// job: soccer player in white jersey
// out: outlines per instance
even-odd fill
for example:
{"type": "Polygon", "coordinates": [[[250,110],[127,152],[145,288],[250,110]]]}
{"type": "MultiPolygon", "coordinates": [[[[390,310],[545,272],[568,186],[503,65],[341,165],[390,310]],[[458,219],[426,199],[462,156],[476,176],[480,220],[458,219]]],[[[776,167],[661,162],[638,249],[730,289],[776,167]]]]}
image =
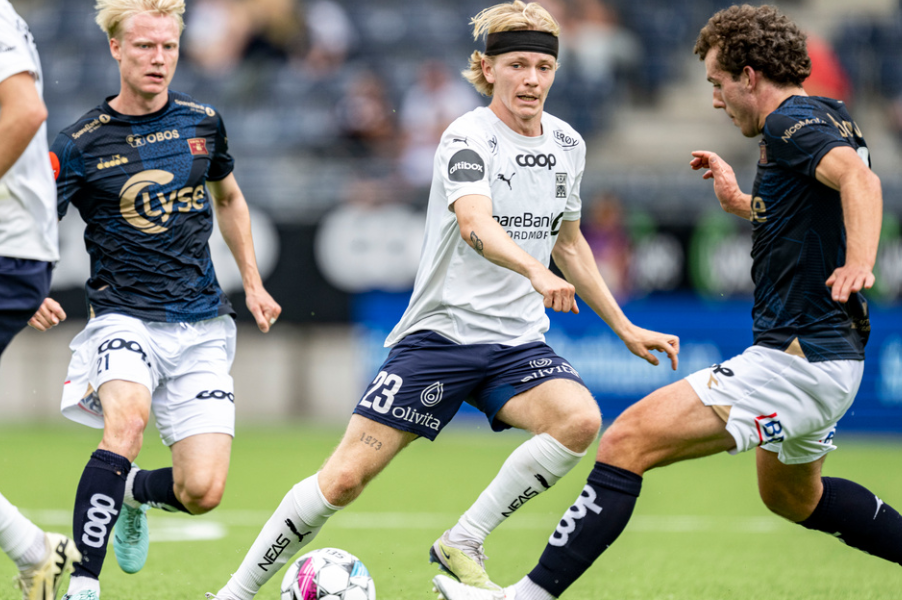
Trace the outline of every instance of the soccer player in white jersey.
{"type": "MultiPolygon", "coordinates": [[[[38,52],[26,23],[16,12],[8,0],[0,0],[0,138],[3,142],[0,146],[0,356],[14,337],[26,324],[48,293],[53,265],[59,259],[56,211],[56,190],[48,156],[45,121],[48,114],[42,98],[43,79],[38,52]]],[[[0,547],[15,563],[19,570],[17,581],[25,600],[49,600],[55,597],[63,572],[72,570],[72,563],[82,559],[71,539],[59,534],[46,533],[22,515],[4,496],[0,495],[0,547]]]]}
{"type": "Polygon", "coordinates": [[[575,293],[609,324],[633,353],[657,365],[651,350],[664,351],[677,368],[678,338],[635,327],[623,314],[601,278],[579,226],[581,204],[579,190],[585,162],[585,145],[578,133],[542,109],[555,75],[559,26],[542,6],[518,1],[489,7],[473,19],[475,38],[487,35],[485,52],[474,52],[466,78],[492,102],[460,117],[445,131],[435,156],[424,247],[409,308],[386,341],[392,352],[357,405],[342,441],[320,471],[294,486],[267,522],[236,573],[215,597],[221,600],[249,600],[297,551],[310,542],[331,515],[354,500],[391,459],[418,436],[433,440],[466,400],[483,411],[494,430],[516,427],[535,434],[509,456],[496,477],[454,527],[443,534],[431,547],[431,558],[461,580],[488,589],[498,589],[483,569],[483,542],[487,535],[528,499],[549,488],[577,464],[596,437],[600,426],[599,408],[574,368],[543,342],[549,322],[544,310],[578,313],[575,293]],[[547,268],[552,255],[567,280],[557,277],[547,268]]]}

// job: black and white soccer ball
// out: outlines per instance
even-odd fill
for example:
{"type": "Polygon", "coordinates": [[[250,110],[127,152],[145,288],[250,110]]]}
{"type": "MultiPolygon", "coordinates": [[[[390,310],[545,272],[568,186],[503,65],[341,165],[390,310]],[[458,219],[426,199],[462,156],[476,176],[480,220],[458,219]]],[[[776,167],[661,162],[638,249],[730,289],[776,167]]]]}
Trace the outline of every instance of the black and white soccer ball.
{"type": "Polygon", "coordinates": [[[281,600],[376,600],[375,584],[367,569],[359,559],[346,551],[334,548],[323,548],[306,553],[293,562],[288,568],[281,585],[281,600]]]}

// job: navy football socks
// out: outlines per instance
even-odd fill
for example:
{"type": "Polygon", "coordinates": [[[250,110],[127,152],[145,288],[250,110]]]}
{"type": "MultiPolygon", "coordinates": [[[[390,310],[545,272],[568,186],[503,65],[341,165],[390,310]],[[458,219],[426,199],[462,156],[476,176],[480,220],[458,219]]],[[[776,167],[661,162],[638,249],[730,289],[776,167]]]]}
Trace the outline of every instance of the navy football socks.
{"type": "Polygon", "coordinates": [[[190,514],[186,507],[179,501],[174,491],[174,481],[171,467],[154,470],[139,470],[135,475],[132,489],[133,497],[137,502],[172,512],[180,511],[190,514]]]}
{"type": "Polygon", "coordinates": [[[108,541],[122,506],[127,476],[131,468],[130,460],[122,456],[105,450],[96,450],[92,455],[84,470],[76,492],[73,520],[73,535],[77,548],[82,552],[83,560],[75,566],[73,577],[84,577],[99,578],[105,557],[108,541]]]}
{"type": "Polygon", "coordinates": [[[641,489],[642,477],[629,471],[597,461],[582,493],[563,516],[544,551],[537,566],[528,574],[529,578],[557,598],[589,568],[592,564],[617,538],[628,523],[641,489]]]}
{"type": "Polygon", "coordinates": [[[885,503],[864,487],[851,481],[838,478],[823,477],[823,494],[816,508],[809,518],[799,524],[806,528],[821,531],[836,537],[848,545],[873,555],[902,565],[902,516],[894,509],[885,503]]]}

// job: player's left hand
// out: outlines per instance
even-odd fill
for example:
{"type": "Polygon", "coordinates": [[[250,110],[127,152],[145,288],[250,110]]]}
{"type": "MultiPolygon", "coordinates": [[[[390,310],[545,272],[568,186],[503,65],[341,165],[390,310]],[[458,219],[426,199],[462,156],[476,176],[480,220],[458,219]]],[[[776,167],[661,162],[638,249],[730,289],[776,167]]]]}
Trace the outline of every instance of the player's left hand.
{"type": "Polygon", "coordinates": [[[851,294],[861,291],[863,289],[870,289],[873,285],[875,281],[875,277],[870,269],[865,266],[859,265],[851,265],[847,264],[834,270],[834,271],[825,283],[828,287],[832,288],[832,298],[834,301],[844,303],[848,301],[851,294]]]}
{"type": "Polygon", "coordinates": [[[265,289],[260,288],[258,291],[246,291],[246,306],[254,317],[260,331],[267,334],[270,329],[277,321],[282,311],[281,307],[271,296],[265,289]]]}
{"type": "Polygon", "coordinates": [[[37,311],[28,322],[28,325],[37,330],[43,332],[48,330],[66,320],[67,316],[61,305],[50,297],[44,299],[41,305],[37,311]]]}
{"type": "Polygon", "coordinates": [[[678,366],[679,338],[675,335],[661,333],[634,326],[631,326],[629,330],[621,337],[628,349],[637,356],[644,359],[651,364],[657,366],[660,362],[657,356],[651,353],[652,350],[666,353],[671,362],[672,369],[676,370],[678,366]]]}

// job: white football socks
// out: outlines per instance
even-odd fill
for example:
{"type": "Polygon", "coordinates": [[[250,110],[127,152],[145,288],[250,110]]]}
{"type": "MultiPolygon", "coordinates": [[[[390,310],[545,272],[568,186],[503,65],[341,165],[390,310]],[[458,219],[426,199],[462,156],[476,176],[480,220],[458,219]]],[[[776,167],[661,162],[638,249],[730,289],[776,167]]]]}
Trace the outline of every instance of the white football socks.
{"type": "Polygon", "coordinates": [[[296,485],[289,491],[261,531],[237,571],[222,590],[217,593],[217,598],[228,600],[251,600],[263,585],[270,579],[296,554],[314,538],[330,516],[341,509],[327,502],[319,487],[316,473],[296,485]]]}
{"type": "Polygon", "coordinates": [[[554,596],[527,577],[528,576],[524,576],[518,583],[505,590],[513,590],[513,594],[508,593],[505,597],[511,597],[515,600],[555,600],[554,596]]]}
{"type": "Polygon", "coordinates": [[[525,502],[552,486],[571,470],[585,454],[571,451],[546,432],[533,437],[521,445],[508,457],[495,478],[451,530],[451,543],[464,539],[483,543],[488,534],[525,502]]]}
{"type": "Polygon", "coordinates": [[[0,494],[0,547],[17,565],[21,569],[38,564],[46,555],[46,551],[43,531],[20,513],[18,509],[0,494]]]}

